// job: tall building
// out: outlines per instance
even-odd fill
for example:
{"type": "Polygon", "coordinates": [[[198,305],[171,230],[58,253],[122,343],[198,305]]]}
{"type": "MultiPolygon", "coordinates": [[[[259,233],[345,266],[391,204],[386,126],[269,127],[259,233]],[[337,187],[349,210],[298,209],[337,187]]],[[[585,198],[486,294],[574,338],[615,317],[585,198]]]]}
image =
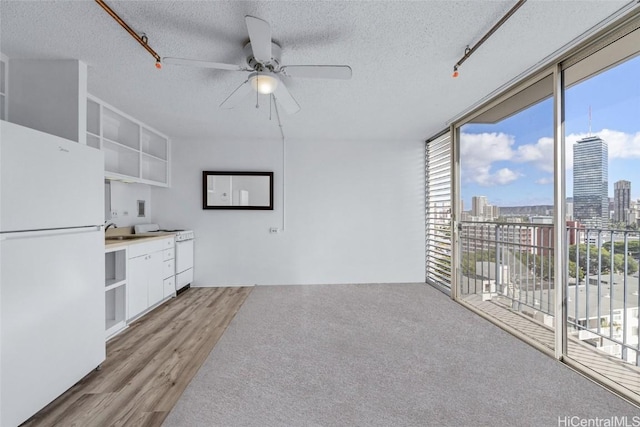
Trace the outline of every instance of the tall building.
{"type": "Polygon", "coordinates": [[[499,206],[491,205],[486,205],[484,208],[484,215],[487,219],[491,219],[492,220],[497,219],[500,215],[500,210],[499,206]]]}
{"type": "Polygon", "coordinates": [[[628,215],[630,208],[631,181],[621,180],[614,183],[614,221],[628,223],[629,220],[628,215]]]}
{"type": "Polygon", "coordinates": [[[472,199],[472,216],[479,217],[483,216],[485,207],[486,206],[488,205],[488,200],[486,196],[473,196],[472,199]]]}
{"type": "Polygon", "coordinates": [[[574,164],[573,169],[573,207],[574,219],[590,228],[608,228],[609,222],[608,175],[608,146],[606,142],[597,136],[582,138],[573,147],[574,164]]]}
{"type": "Polygon", "coordinates": [[[574,207],[573,198],[567,198],[566,205],[566,220],[568,221],[572,221],[574,217],[574,207]]]}

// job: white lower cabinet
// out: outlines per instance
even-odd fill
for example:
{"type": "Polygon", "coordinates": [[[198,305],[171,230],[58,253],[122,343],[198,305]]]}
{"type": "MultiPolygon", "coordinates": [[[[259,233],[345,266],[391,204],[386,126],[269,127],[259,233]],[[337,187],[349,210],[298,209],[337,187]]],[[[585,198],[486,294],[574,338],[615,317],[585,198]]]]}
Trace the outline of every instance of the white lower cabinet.
{"type": "Polygon", "coordinates": [[[148,289],[149,306],[152,306],[164,299],[164,284],[162,252],[156,252],[150,255],[150,265],[152,269],[148,277],[149,278],[148,289]]]}
{"type": "Polygon", "coordinates": [[[148,287],[149,257],[148,255],[138,257],[129,259],[129,273],[128,296],[128,318],[133,318],[148,308],[148,287]]]}
{"type": "Polygon", "coordinates": [[[175,280],[175,276],[172,276],[164,280],[164,296],[166,297],[174,295],[176,292],[175,280]]]}
{"type": "Polygon", "coordinates": [[[163,295],[165,298],[171,296],[175,296],[176,292],[175,281],[175,246],[169,247],[167,246],[163,252],[163,295]]]}
{"type": "Polygon", "coordinates": [[[129,275],[127,288],[128,292],[128,319],[133,319],[167,297],[165,281],[166,272],[165,249],[173,250],[173,237],[169,238],[142,243],[137,243],[129,245],[129,275]]]}

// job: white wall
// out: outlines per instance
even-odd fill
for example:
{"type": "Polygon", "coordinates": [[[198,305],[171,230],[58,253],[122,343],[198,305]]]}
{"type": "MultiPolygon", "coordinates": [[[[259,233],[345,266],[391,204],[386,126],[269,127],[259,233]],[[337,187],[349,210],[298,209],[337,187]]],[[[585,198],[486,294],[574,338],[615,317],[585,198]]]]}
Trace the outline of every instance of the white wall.
{"type": "Polygon", "coordinates": [[[194,286],[270,284],[315,284],[328,283],[423,282],[425,274],[424,213],[424,142],[306,141],[287,140],[286,213],[286,230],[276,234],[269,233],[270,227],[282,227],[282,154],[280,141],[192,141],[173,140],[172,188],[152,188],[153,220],[164,227],[191,228],[196,233],[194,286]],[[275,211],[202,210],[202,170],[274,171],[275,211]]]}
{"type": "Polygon", "coordinates": [[[117,211],[117,217],[113,217],[108,221],[115,223],[118,227],[131,226],[142,223],[151,223],[151,193],[150,186],[145,184],[125,183],[117,181],[110,181],[111,193],[111,211],[117,211]],[[145,217],[138,217],[137,200],[145,200],[145,217]]]}

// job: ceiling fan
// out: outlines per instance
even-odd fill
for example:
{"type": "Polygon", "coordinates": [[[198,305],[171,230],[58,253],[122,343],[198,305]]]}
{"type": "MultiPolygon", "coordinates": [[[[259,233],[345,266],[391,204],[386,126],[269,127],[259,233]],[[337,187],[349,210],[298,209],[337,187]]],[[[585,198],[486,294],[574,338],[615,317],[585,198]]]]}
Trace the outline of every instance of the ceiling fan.
{"type": "Polygon", "coordinates": [[[281,47],[272,41],[270,24],[262,19],[246,15],[245,19],[249,36],[249,42],[244,46],[243,51],[246,57],[247,66],[229,64],[198,60],[170,57],[163,58],[163,63],[235,71],[249,72],[247,79],[226,98],[219,106],[225,108],[233,108],[254,91],[263,94],[271,94],[287,113],[294,114],[301,108],[288,90],[280,77],[284,76],[298,78],[351,79],[352,71],[348,65],[282,65],[280,61],[281,57],[281,47]]]}

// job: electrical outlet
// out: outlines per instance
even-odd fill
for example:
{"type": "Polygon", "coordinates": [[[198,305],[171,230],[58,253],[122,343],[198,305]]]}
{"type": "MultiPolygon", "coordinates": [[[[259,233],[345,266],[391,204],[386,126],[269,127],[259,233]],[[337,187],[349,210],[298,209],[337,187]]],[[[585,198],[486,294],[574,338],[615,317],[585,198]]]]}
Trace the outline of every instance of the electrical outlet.
{"type": "Polygon", "coordinates": [[[276,227],[271,227],[269,230],[270,233],[278,233],[279,231],[280,230],[276,227]]]}
{"type": "Polygon", "coordinates": [[[117,218],[118,216],[118,211],[116,210],[112,210],[111,213],[111,218],[117,218]]]}

